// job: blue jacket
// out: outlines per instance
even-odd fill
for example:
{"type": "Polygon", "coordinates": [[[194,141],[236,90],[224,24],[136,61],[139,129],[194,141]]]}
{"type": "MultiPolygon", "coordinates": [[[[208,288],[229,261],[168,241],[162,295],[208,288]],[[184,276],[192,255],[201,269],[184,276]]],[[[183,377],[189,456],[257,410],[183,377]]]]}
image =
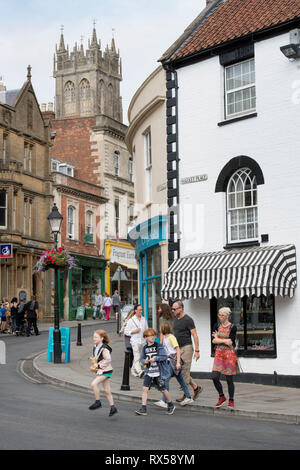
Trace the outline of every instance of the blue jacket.
{"type": "MultiPolygon", "coordinates": [[[[158,355],[154,356],[154,360],[158,363],[159,370],[160,372],[160,376],[162,379],[166,379],[170,377],[170,370],[169,365],[167,359],[168,358],[167,354],[163,345],[157,342],[153,343],[156,345],[158,351],[158,355]]],[[[145,351],[147,346],[147,344],[145,344],[141,352],[140,359],[142,365],[145,365],[146,355],[145,351]]],[[[147,375],[147,370],[146,368],[145,375],[147,375]]]]}

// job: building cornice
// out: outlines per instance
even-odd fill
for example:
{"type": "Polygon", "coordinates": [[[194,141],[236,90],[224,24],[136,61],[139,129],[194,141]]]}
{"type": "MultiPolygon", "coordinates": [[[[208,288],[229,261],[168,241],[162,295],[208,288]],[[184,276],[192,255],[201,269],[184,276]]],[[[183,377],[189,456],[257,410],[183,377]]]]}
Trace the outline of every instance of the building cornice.
{"type": "Polygon", "coordinates": [[[54,188],[59,192],[65,194],[78,198],[84,199],[90,201],[97,202],[95,203],[103,204],[108,203],[109,199],[102,196],[95,195],[91,193],[74,188],[61,184],[54,184],[54,188]]]}

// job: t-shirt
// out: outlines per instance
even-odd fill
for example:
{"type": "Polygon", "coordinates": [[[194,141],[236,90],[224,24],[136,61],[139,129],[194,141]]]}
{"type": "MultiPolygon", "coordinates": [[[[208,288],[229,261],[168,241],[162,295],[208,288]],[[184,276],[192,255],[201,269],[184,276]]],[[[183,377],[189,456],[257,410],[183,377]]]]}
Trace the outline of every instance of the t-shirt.
{"type": "Polygon", "coordinates": [[[176,316],[174,319],[173,328],[174,334],[178,342],[180,348],[186,345],[193,344],[192,341],[191,334],[190,330],[195,329],[195,325],[193,319],[187,315],[185,315],[180,319],[179,320],[176,316]]]}
{"type": "Polygon", "coordinates": [[[112,297],[113,303],[113,305],[119,306],[120,302],[120,296],[118,294],[114,294],[112,297]]]}
{"type": "Polygon", "coordinates": [[[3,306],[0,310],[0,314],[2,318],[5,318],[6,317],[7,309],[4,307],[3,306]]]}
{"type": "Polygon", "coordinates": [[[177,340],[175,336],[171,334],[170,336],[164,338],[163,343],[163,345],[166,351],[168,356],[176,354],[176,350],[175,348],[179,346],[177,340]]]}
{"type": "MultiPolygon", "coordinates": [[[[147,375],[151,377],[156,377],[160,376],[160,372],[159,369],[158,364],[155,360],[153,363],[149,363],[148,366],[147,375]]],[[[145,349],[145,351],[146,359],[150,360],[152,357],[157,356],[157,344],[154,343],[153,345],[149,346],[147,345],[145,349]]]]}

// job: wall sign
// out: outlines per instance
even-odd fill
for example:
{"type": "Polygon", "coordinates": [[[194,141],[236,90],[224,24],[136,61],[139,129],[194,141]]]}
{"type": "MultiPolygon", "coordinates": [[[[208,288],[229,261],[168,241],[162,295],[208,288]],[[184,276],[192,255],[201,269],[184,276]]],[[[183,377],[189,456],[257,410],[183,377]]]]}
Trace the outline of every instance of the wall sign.
{"type": "Polygon", "coordinates": [[[206,174],[202,174],[204,175],[197,175],[190,177],[182,178],[181,180],[181,184],[187,184],[200,182],[205,181],[208,179],[208,175],[206,174]]]}
{"type": "Polygon", "coordinates": [[[137,266],[137,264],[135,256],[135,252],[133,249],[129,249],[121,247],[112,246],[110,260],[111,263],[123,263],[137,266]]]}
{"type": "Polygon", "coordinates": [[[0,247],[0,258],[13,258],[13,245],[11,244],[1,244],[0,247]]]}

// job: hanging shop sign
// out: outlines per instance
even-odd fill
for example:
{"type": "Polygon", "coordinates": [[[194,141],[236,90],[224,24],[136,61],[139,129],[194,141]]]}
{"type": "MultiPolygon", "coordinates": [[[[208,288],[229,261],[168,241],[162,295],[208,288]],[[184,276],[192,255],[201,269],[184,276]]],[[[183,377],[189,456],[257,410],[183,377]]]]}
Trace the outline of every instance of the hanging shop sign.
{"type": "Polygon", "coordinates": [[[11,244],[0,244],[0,258],[13,258],[13,245],[11,244]]]}

